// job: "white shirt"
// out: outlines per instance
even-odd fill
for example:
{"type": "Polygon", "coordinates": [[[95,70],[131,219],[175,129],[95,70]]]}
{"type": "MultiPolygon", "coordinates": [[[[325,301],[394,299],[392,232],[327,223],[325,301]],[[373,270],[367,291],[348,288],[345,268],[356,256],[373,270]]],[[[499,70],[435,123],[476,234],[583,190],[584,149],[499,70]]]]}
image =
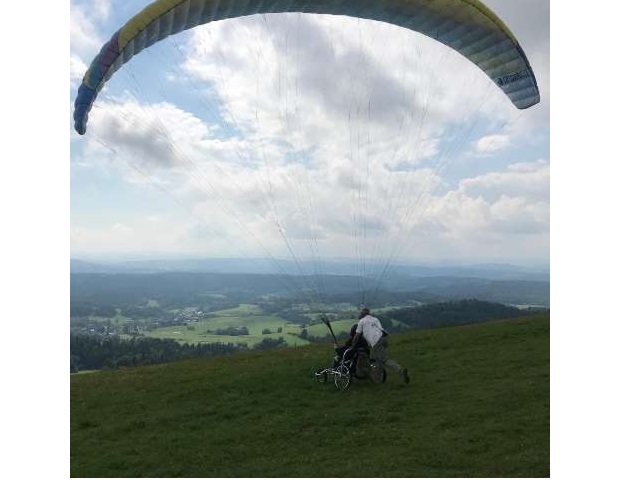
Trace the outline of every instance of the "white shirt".
{"type": "Polygon", "coordinates": [[[361,333],[364,338],[370,346],[372,349],[382,336],[384,331],[380,322],[375,316],[367,315],[359,320],[356,331],[357,333],[361,333]]]}

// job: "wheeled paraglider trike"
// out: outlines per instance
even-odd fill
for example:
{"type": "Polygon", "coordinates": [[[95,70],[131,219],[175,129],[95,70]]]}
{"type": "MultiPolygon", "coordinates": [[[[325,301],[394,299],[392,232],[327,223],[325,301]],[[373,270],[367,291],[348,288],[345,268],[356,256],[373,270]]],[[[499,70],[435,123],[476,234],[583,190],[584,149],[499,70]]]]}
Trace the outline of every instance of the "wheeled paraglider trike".
{"type": "Polygon", "coordinates": [[[314,372],[315,378],[320,382],[327,382],[329,377],[333,377],[334,383],[337,389],[344,390],[348,387],[353,378],[362,379],[368,379],[375,383],[383,383],[386,379],[386,373],[385,368],[379,367],[374,359],[370,358],[368,351],[364,348],[358,348],[352,351],[347,351],[342,354],[340,348],[336,346],[335,351],[337,354],[332,366],[321,369],[314,372]]]}

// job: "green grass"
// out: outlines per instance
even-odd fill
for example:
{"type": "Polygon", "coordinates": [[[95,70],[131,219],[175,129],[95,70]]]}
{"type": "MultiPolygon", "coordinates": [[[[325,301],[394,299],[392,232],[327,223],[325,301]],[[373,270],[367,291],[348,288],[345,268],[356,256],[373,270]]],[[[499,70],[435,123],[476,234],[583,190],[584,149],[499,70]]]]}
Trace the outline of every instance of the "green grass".
{"type": "Polygon", "coordinates": [[[289,346],[301,346],[309,343],[305,340],[301,339],[297,336],[301,331],[301,327],[287,322],[278,316],[263,315],[261,309],[256,305],[242,304],[237,307],[215,312],[215,316],[202,319],[196,323],[192,322],[187,325],[172,326],[155,329],[144,335],[155,338],[173,339],[183,343],[217,342],[236,343],[245,343],[249,348],[267,338],[277,339],[282,336],[289,346]],[[217,329],[244,326],[249,330],[249,335],[234,336],[209,334],[217,329]],[[270,329],[271,334],[261,334],[266,329],[270,329]],[[282,332],[278,333],[280,327],[282,332]]]}
{"type": "Polygon", "coordinates": [[[412,382],[407,386],[391,371],[383,386],[357,380],[345,391],[337,391],[332,384],[317,384],[310,372],[329,362],[333,352],[329,346],[316,344],[273,351],[252,351],[232,356],[184,361],[140,368],[71,376],[71,477],[549,477],[549,315],[529,318],[462,327],[407,332],[391,336],[390,355],[410,369],[412,382]]]}
{"type": "Polygon", "coordinates": [[[301,328],[297,325],[288,323],[283,319],[276,316],[262,315],[257,311],[248,315],[246,310],[233,309],[225,311],[217,316],[203,319],[196,323],[192,322],[187,325],[172,326],[155,329],[145,334],[147,337],[173,339],[183,343],[217,342],[244,343],[251,347],[265,338],[276,338],[283,337],[290,346],[299,346],[308,344],[308,342],[293,335],[301,333],[301,328]],[[232,336],[211,334],[207,332],[223,328],[244,326],[248,328],[249,335],[232,336]],[[265,329],[269,329],[272,334],[261,334],[265,329]],[[282,333],[277,332],[278,328],[282,328],[282,333]]]}
{"type": "MultiPolygon", "coordinates": [[[[341,333],[349,333],[352,326],[358,322],[354,319],[348,320],[341,320],[331,321],[330,323],[335,335],[339,335],[341,333]]],[[[309,335],[317,337],[322,337],[326,335],[330,335],[330,332],[326,325],[322,322],[307,326],[307,330],[309,335]]]]}
{"type": "Polygon", "coordinates": [[[248,315],[258,315],[262,314],[262,310],[259,306],[251,304],[241,304],[238,306],[233,308],[222,310],[217,311],[214,313],[218,316],[228,316],[235,317],[239,316],[242,317],[248,315]]]}

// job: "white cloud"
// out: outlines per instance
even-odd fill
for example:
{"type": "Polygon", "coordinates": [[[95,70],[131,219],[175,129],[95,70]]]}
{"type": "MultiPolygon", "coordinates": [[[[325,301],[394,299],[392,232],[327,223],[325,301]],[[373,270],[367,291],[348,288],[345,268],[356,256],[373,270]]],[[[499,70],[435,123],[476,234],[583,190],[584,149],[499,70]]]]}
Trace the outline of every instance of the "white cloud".
{"type": "Polygon", "coordinates": [[[297,152],[319,148],[315,156],[325,158],[341,157],[378,158],[389,166],[412,166],[437,154],[441,135],[451,133],[444,128],[456,126],[457,136],[471,128],[471,116],[483,111],[492,112],[506,101],[503,95],[481,72],[445,47],[414,32],[393,26],[340,17],[285,15],[264,21],[260,16],[240,22],[216,23],[193,32],[191,54],[183,64],[190,74],[211,84],[223,102],[227,122],[237,127],[246,135],[271,145],[284,140],[283,147],[297,152]],[[294,42],[288,40],[291,34],[296,35],[294,42]]]}
{"type": "Polygon", "coordinates": [[[195,139],[201,141],[207,133],[207,128],[198,118],[170,104],[162,103],[151,105],[141,104],[137,100],[125,97],[102,103],[91,112],[91,131],[93,136],[113,148],[122,159],[152,174],[157,168],[169,168],[189,163],[192,153],[191,142],[195,139]]]}
{"type": "Polygon", "coordinates": [[[74,55],[71,55],[70,60],[70,82],[71,88],[73,92],[77,91],[77,90],[88,67],[80,58],[74,55]]]}
{"type": "Polygon", "coordinates": [[[491,228],[492,233],[504,233],[518,235],[541,233],[549,233],[549,204],[546,202],[532,202],[528,199],[524,197],[509,197],[504,195],[490,206],[491,228]]]}
{"type": "Polygon", "coordinates": [[[111,2],[99,0],[87,6],[71,3],[70,8],[70,39],[71,51],[77,55],[95,55],[104,42],[96,26],[96,22],[100,22],[106,19],[110,10],[109,6],[111,2]]]}
{"type": "Polygon", "coordinates": [[[419,227],[419,234],[427,236],[428,232],[450,242],[450,246],[471,251],[480,247],[487,251],[495,241],[514,252],[521,236],[535,238],[536,248],[544,248],[548,253],[549,215],[548,166],[546,162],[540,161],[513,165],[504,171],[491,173],[463,180],[458,189],[451,191],[440,197],[432,197],[426,206],[426,212],[419,227]]]}
{"type": "Polygon", "coordinates": [[[533,162],[511,164],[505,171],[493,172],[473,178],[462,180],[459,185],[459,191],[470,196],[487,198],[493,200],[502,196],[517,197],[524,197],[536,201],[549,203],[550,170],[549,163],[543,159],[533,162]]]}
{"type": "Polygon", "coordinates": [[[492,152],[506,148],[510,145],[510,140],[508,136],[500,134],[492,135],[485,136],[476,141],[475,146],[477,152],[482,153],[487,153],[492,152]]]}

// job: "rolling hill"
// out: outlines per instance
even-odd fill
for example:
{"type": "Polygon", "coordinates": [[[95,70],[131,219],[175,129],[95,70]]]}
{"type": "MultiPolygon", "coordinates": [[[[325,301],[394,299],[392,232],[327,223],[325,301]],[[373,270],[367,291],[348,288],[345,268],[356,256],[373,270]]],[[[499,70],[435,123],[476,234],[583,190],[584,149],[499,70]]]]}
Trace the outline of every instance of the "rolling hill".
{"type": "Polygon", "coordinates": [[[70,467],[71,477],[549,477],[550,416],[549,375],[550,327],[549,313],[532,317],[456,327],[411,331],[391,335],[390,355],[410,369],[412,381],[406,385],[391,371],[385,384],[377,385],[358,379],[345,392],[315,381],[311,372],[329,362],[333,353],[330,345],[321,344],[267,351],[250,351],[229,356],[189,360],[137,368],[72,375],[70,385],[71,452],[70,467]]]}

